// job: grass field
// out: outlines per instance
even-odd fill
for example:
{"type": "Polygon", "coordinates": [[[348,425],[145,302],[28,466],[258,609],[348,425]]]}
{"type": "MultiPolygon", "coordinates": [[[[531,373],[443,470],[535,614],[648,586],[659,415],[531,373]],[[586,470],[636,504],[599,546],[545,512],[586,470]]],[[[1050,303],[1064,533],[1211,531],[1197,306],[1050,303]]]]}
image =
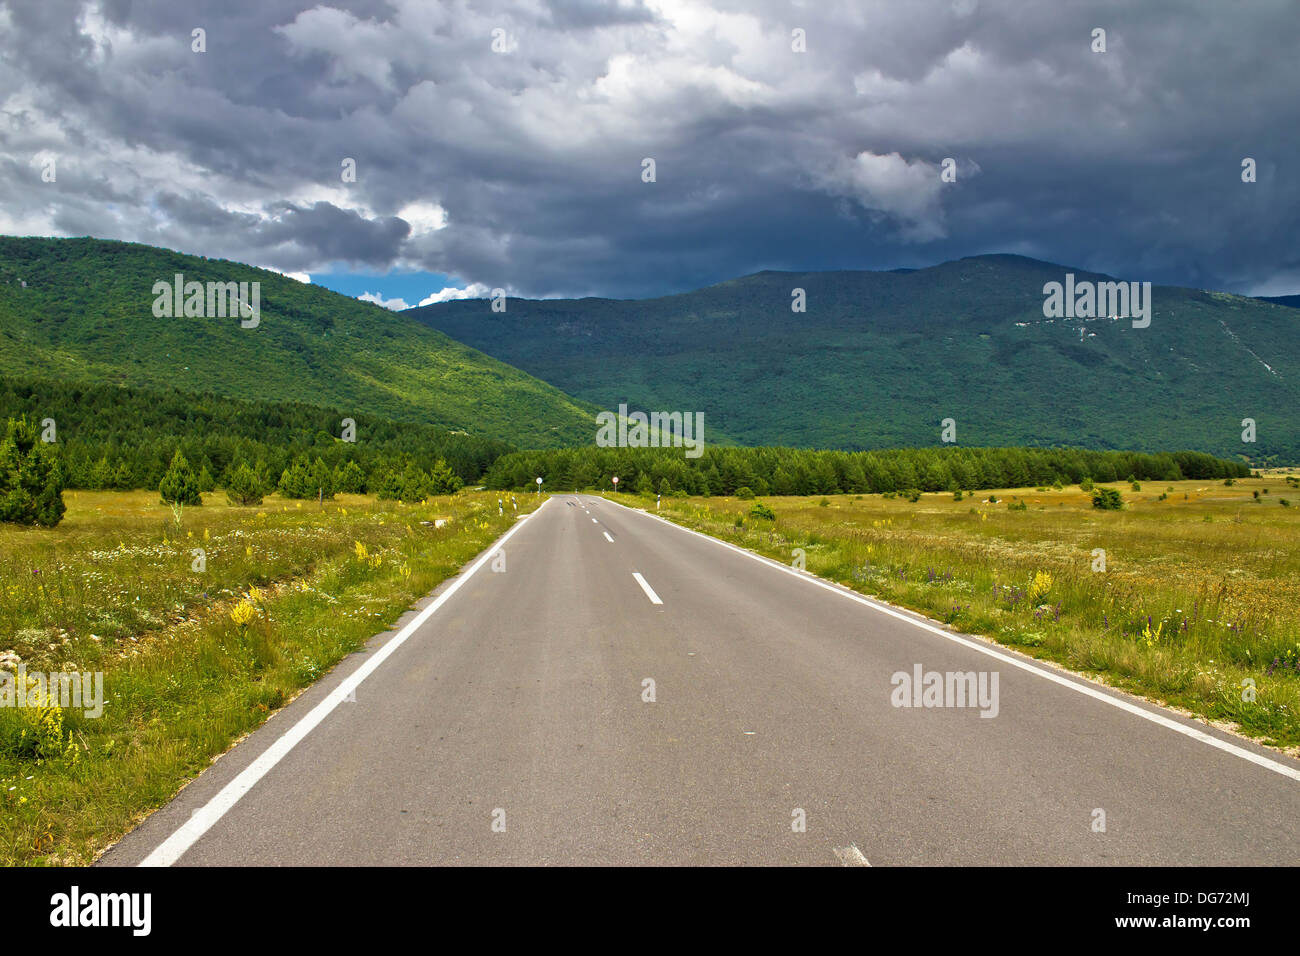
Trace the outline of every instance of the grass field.
{"type": "MultiPolygon", "coordinates": [[[[322,505],[269,498],[261,508],[231,508],[220,495],[177,515],[151,492],[67,492],[67,518],[53,531],[0,525],[0,651],[32,671],[103,671],[107,702],[103,717],[0,708],[0,864],[86,863],[277,709],[505,532],[515,515],[497,515],[497,494],[468,492],[411,506],[348,495],[322,505]],[[203,549],[206,567],[195,571],[196,549],[203,549]]],[[[1173,706],[1295,753],[1300,735],[1300,493],[1279,474],[1225,485],[1206,482],[1149,483],[1137,492],[1122,484],[1123,511],[1099,511],[1079,488],[922,495],[917,502],[875,495],[764,499],[775,520],[750,515],[756,502],[725,498],[664,498],[661,515],[791,564],[802,554],[807,570],[1173,706]]],[[[653,501],[619,494],[623,502],[653,509],[653,501]]],[[[520,511],[535,507],[535,496],[519,495],[520,511]]]]}
{"type": "MultiPolygon", "coordinates": [[[[465,493],[410,505],[345,495],[322,505],[268,498],[262,507],[230,508],[222,495],[206,495],[204,505],[176,514],[152,492],[66,492],[67,516],[55,530],[0,525],[0,654],[16,655],[28,672],[103,671],[106,702],[102,718],[88,718],[79,710],[0,708],[0,864],[85,864],[223,752],[368,638],[392,625],[417,597],[427,593],[508,529],[515,517],[507,494],[504,516],[498,516],[497,493],[465,493]],[[195,549],[202,549],[205,568],[197,570],[195,549]]],[[[519,496],[520,512],[535,508],[533,497],[519,496]]]]}
{"type": "MultiPolygon", "coordinates": [[[[776,519],[750,515],[756,502],[731,498],[663,498],[660,515],[792,565],[802,556],[806,570],[889,602],[925,613],[963,632],[979,634],[1201,717],[1295,754],[1300,743],[1300,492],[1279,473],[1226,485],[1201,481],[1145,484],[1139,492],[1120,482],[1125,505],[1121,511],[1098,511],[1080,488],[982,491],[957,502],[952,494],[925,494],[916,502],[877,495],[761,499],[776,519]]],[[[615,500],[654,510],[654,501],[619,494],[615,500]]]]}

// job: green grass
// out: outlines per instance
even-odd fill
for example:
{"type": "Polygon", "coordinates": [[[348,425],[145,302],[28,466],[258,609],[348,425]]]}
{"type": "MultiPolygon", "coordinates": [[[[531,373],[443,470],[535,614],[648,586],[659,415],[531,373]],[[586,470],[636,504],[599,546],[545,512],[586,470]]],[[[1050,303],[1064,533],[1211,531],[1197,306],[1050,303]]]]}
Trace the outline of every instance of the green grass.
{"type": "MultiPolygon", "coordinates": [[[[416,599],[450,576],[513,524],[513,511],[498,517],[495,493],[463,493],[410,506],[349,495],[319,506],[269,498],[261,508],[229,508],[221,495],[207,495],[204,507],[185,510],[179,521],[150,492],[69,492],[67,518],[52,531],[0,525],[0,617],[7,625],[0,649],[16,651],[29,671],[103,671],[107,702],[103,717],[94,720],[70,709],[61,714],[63,746],[44,756],[21,756],[3,746],[33,711],[0,710],[0,864],[86,864],[226,750],[367,639],[391,626],[416,599]],[[250,597],[255,614],[243,627],[230,614],[250,597]],[[191,571],[194,548],[206,550],[206,571],[191,571]]],[[[521,512],[536,504],[521,496],[521,512]]]]}
{"type": "MultiPolygon", "coordinates": [[[[1146,482],[1138,493],[1122,483],[1123,511],[1099,511],[1077,486],[1060,491],[1019,489],[980,492],[957,503],[950,494],[925,494],[914,504],[900,497],[840,495],[765,499],[776,520],[750,516],[753,502],[729,498],[664,498],[660,515],[789,564],[801,548],[808,571],[892,603],[919,611],[967,633],[975,633],[1215,722],[1294,754],[1300,744],[1300,512],[1281,475],[1261,478],[1239,480],[1231,487],[1206,481],[1146,482]],[[1094,549],[1105,550],[1106,571],[1094,571],[1094,549]],[[1246,680],[1255,681],[1255,700],[1243,699],[1246,680]]],[[[654,501],[621,494],[617,500],[654,509],[654,501]]]]}

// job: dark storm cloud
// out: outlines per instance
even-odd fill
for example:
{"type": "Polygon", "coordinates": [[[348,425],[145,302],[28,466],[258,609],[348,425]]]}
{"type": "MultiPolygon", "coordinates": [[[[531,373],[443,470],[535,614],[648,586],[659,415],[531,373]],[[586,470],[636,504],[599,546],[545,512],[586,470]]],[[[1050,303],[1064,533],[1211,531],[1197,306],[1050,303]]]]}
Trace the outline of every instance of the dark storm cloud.
{"type": "Polygon", "coordinates": [[[203,3],[48,0],[0,7],[0,232],[103,235],[307,273],[336,264],[424,269],[523,294],[642,295],[683,289],[761,269],[890,268],[1007,250],[1151,281],[1275,294],[1300,288],[1292,244],[1300,191],[1290,170],[1297,145],[1300,21],[1289,2],[1028,3],[1005,0],[784,3],[681,0],[542,2],[203,3]],[[1258,162],[1258,183],[1242,184],[1240,163],[1247,155],[1258,162]],[[958,182],[938,181],[945,157],[958,161],[958,182]],[[640,181],[644,157],[657,161],[657,183],[640,181]],[[42,162],[57,159],[57,183],[41,183],[42,162]],[[190,51],[194,28],[206,30],[207,53],[190,51]],[[1097,27],[1106,29],[1107,53],[1089,50],[1097,27]],[[807,53],[790,49],[795,28],[807,31],[807,53]],[[344,159],[356,160],[357,182],[339,178],[344,159]]]}

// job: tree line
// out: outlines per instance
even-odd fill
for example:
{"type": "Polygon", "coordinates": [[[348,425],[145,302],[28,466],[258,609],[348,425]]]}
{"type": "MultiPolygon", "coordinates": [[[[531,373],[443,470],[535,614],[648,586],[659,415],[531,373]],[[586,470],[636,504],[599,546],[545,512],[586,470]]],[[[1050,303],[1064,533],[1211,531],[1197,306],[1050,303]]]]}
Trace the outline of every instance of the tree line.
{"type": "Polygon", "coordinates": [[[354,415],[355,441],[345,441],[345,412],[293,402],[253,402],[176,390],[156,391],[117,386],[0,378],[0,420],[24,418],[52,441],[64,487],[95,490],[157,488],[177,451],[192,467],[203,491],[225,486],[240,464],[247,464],[270,489],[303,458],[312,466],[318,459],[341,491],[375,491],[401,483],[393,475],[420,482],[416,472],[433,473],[439,462],[463,483],[477,482],[493,461],[513,448],[509,444],[423,424],[354,415]]]}
{"type": "Polygon", "coordinates": [[[1093,481],[1211,479],[1250,476],[1248,465],[1193,451],[1152,453],[1056,448],[979,448],[945,447],[847,452],[768,447],[711,447],[698,458],[687,459],[679,449],[585,447],[576,449],[513,452],[503,455],[488,470],[483,480],[490,489],[532,490],[541,476],[544,490],[609,489],[614,476],[619,476],[619,489],[640,493],[683,493],[693,495],[732,495],[742,488],[763,495],[796,495],[922,491],[930,492],[1076,484],[1088,478],[1093,481]]]}

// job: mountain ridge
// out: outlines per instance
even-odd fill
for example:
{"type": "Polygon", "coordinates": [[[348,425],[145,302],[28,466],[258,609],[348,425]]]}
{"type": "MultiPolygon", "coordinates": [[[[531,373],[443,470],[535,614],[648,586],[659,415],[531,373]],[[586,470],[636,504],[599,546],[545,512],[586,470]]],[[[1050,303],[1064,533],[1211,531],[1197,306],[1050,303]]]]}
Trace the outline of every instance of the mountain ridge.
{"type": "Polygon", "coordinates": [[[1073,273],[1077,281],[1116,281],[1113,276],[1012,254],[966,257],[915,271],[758,272],[697,290],[649,299],[508,299],[505,313],[492,313],[483,300],[461,300],[414,308],[404,313],[605,409],[626,401],[632,408],[701,410],[710,426],[744,444],[859,449],[937,444],[943,419],[956,420],[958,443],[973,445],[1067,445],[1103,449],[1198,450],[1265,461],[1273,457],[1300,460],[1300,348],[1295,310],[1243,296],[1154,285],[1152,326],[1134,329],[1127,320],[1053,320],[1043,316],[1044,284],[1073,273]],[[1257,442],[1240,441],[1246,417],[1257,420],[1257,442]],[[791,312],[794,289],[805,290],[806,313],[791,312]]]}

